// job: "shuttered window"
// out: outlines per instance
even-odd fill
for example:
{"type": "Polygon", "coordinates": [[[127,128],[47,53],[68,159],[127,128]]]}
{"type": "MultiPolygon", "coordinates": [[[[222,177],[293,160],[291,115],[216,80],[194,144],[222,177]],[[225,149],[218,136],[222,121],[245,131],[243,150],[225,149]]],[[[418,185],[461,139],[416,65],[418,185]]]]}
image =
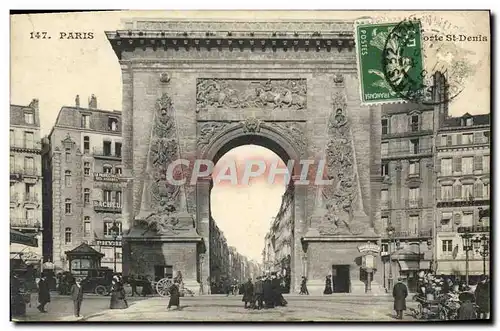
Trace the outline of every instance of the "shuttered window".
{"type": "Polygon", "coordinates": [[[483,168],[483,157],[481,156],[474,156],[474,170],[482,170],[483,168]]]}
{"type": "Polygon", "coordinates": [[[460,157],[457,157],[453,158],[453,171],[456,172],[461,172],[462,170],[462,161],[460,157]]]}
{"type": "Polygon", "coordinates": [[[456,137],[456,143],[457,145],[461,145],[462,143],[462,135],[460,134],[455,135],[456,137]]]}
{"type": "Polygon", "coordinates": [[[452,144],[452,137],[453,136],[449,135],[447,137],[447,146],[451,146],[452,144]]]}
{"type": "Polygon", "coordinates": [[[474,196],[478,198],[482,198],[483,196],[483,183],[480,181],[479,181],[474,184],[474,196]]]}
{"type": "Polygon", "coordinates": [[[460,184],[455,184],[454,187],[454,198],[457,199],[461,199],[462,195],[462,185],[460,184]]]}
{"type": "Polygon", "coordinates": [[[474,132],[474,143],[477,144],[482,143],[483,141],[483,136],[484,138],[483,132],[474,132]]]}

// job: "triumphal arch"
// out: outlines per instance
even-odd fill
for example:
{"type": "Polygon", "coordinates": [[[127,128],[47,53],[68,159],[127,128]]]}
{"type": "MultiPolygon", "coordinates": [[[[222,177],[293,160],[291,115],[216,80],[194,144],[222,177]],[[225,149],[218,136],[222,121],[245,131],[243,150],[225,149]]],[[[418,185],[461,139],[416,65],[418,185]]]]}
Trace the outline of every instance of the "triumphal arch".
{"type": "MultiPolygon", "coordinates": [[[[323,291],[326,275],[333,274],[351,292],[365,292],[365,277],[361,268],[360,246],[370,242],[374,245],[380,238],[380,107],[362,106],[360,100],[352,22],[334,21],[286,21],[272,22],[132,20],[125,22],[124,29],[105,33],[121,65],[123,88],[123,162],[126,181],[123,197],[124,241],[124,273],[147,274],[153,277],[166,265],[183,273],[185,285],[197,290],[200,282],[205,282],[209,275],[209,228],[211,177],[199,178],[194,184],[174,185],[166,179],[166,168],[177,159],[207,159],[216,162],[226,151],[243,144],[258,144],[273,150],[284,160],[326,160],[326,173],[332,184],[324,186],[299,184],[300,169],[296,166],[291,180],[294,192],[292,252],[291,256],[292,290],[298,291],[302,275],[308,277],[309,292],[319,293],[323,291]]],[[[372,288],[376,289],[382,276],[374,270],[372,288]]]]}

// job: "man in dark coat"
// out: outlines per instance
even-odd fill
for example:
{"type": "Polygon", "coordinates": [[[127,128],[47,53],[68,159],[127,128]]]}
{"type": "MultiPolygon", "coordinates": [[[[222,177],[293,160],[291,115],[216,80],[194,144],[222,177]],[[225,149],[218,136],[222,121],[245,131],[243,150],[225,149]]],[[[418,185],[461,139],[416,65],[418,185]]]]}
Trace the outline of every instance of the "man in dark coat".
{"type": "Polygon", "coordinates": [[[457,312],[457,319],[460,320],[475,320],[476,318],[476,312],[473,303],[474,299],[474,295],[469,292],[465,292],[459,295],[459,299],[461,302],[460,306],[457,312]]]}
{"type": "Polygon", "coordinates": [[[403,282],[403,278],[399,277],[401,278],[398,278],[398,283],[394,285],[393,291],[394,305],[394,310],[396,311],[397,315],[397,319],[402,319],[403,317],[403,311],[406,310],[406,298],[408,295],[408,291],[407,287],[403,282]]]}
{"type": "Polygon", "coordinates": [[[39,311],[44,313],[46,312],[45,307],[45,305],[51,301],[49,285],[44,274],[42,276],[38,284],[38,287],[39,291],[38,296],[39,306],[37,307],[39,311]]]}
{"type": "Polygon", "coordinates": [[[490,285],[487,276],[483,275],[479,283],[476,288],[475,293],[475,300],[478,307],[479,319],[488,319],[490,311],[490,285]]]}
{"type": "Polygon", "coordinates": [[[255,281],[254,292],[254,309],[262,309],[263,305],[263,288],[262,277],[258,276],[256,282],[255,281]]]}
{"type": "Polygon", "coordinates": [[[72,285],[70,292],[70,294],[74,304],[74,313],[75,317],[79,317],[80,316],[80,312],[81,306],[83,299],[83,289],[81,285],[81,279],[77,278],[75,282],[76,283],[72,285]]]}
{"type": "Polygon", "coordinates": [[[172,306],[176,306],[178,310],[179,309],[180,303],[180,283],[177,281],[179,280],[175,280],[173,285],[170,288],[170,297],[167,309],[169,310],[172,306]]]}
{"type": "Polygon", "coordinates": [[[134,296],[136,293],[138,297],[139,295],[139,293],[137,291],[137,282],[133,274],[131,274],[128,279],[128,283],[130,284],[132,293],[131,292],[131,296],[134,296]]]}
{"type": "Polygon", "coordinates": [[[299,294],[309,295],[309,293],[307,287],[307,278],[304,276],[302,276],[302,278],[300,292],[299,294]]]}
{"type": "Polygon", "coordinates": [[[251,280],[252,279],[248,279],[247,283],[244,284],[243,289],[243,296],[242,300],[244,303],[244,308],[252,308],[252,304],[254,291],[254,286],[251,280]],[[250,307],[248,307],[248,303],[250,303],[250,307]]]}
{"type": "Polygon", "coordinates": [[[274,304],[273,291],[272,285],[270,277],[265,277],[264,281],[263,282],[263,296],[265,303],[265,307],[268,308],[274,308],[274,304]]]}

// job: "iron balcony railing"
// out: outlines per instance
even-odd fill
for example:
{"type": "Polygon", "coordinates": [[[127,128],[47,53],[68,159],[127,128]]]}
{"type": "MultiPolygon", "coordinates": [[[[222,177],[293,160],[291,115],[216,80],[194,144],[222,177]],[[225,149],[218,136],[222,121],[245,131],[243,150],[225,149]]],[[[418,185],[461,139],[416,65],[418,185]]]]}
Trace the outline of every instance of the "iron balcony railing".
{"type": "Polygon", "coordinates": [[[15,166],[11,166],[10,169],[10,174],[28,176],[39,176],[41,175],[40,171],[38,167],[34,167],[28,166],[30,167],[15,166]]]}
{"type": "Polygon", "coordinates": [[[397,157],[411,155],[429,154],[432,152],[432,148],[426,148],[420,147],[412,149],[409,147],[405,148],[398,148],[400,149],[392,148],[387,149],[389,150],[382,151],[382,157],[397,157]]]}
{"type": "Polygon", "coordinates": [[[24,202],[27,203],[37,203],[39,202],[39,198],[38,193],[25,193],[24,196],[24,202]]]}
{"type": "Polygon", "coordinates": [[[41,227],[41,223],[38,219],[32,218],[10,218],[10,226],[13,228],[21,228],[40,229],[41,227]]]}
{"type": "Polygon", "coordinates": [[[33,141],[22,139],[18,139],[14,140],[10,140],[10,147],[13,148],[26,149],[41,150],[41,142],[39,141],[33,141]]]}
{"type": "Polygon", "coordinates": [[[419,198],[415,199],[406,199],[405,202],[405,207],[409,209],[416,208],[422,208],[423,204],[423,202],[422,198],[419,198]]]}
{"type": "Polygon", "coordinates": [[[105,148],[93,148],[93,155],[99,157],[100,157],[121,158],[122,156],[121,150],[116,150],[112,151],[111,149],[105,148]]]}

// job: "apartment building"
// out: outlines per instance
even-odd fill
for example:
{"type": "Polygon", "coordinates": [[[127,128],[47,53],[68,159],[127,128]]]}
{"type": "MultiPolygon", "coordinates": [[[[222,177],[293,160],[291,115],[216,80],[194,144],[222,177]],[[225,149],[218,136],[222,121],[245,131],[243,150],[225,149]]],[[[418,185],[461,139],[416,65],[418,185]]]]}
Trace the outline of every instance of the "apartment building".
{"type": "Polygon", "coordinates": [[[230,272],[229,267],[229,248],[225,236],[223,232],[217,225],[214,219],[211,216],[209,225],[210,231],[210,282],[212,283],[219,284],[223,283],[229,276],[230,272]]]}
{"type": "MultiPolygon", "coordinates": [[[[57,117],[56,122],[48,137],[44,141],[43,163],[44,173],[44,194],[47,199],[47,207],[43,216],[44,235],[52,240],[46,240],[44,246],[44,255],[58,267],[66,270],[70,268],[66,253],[85,242],[103,255],[100,265],[121,271],[121,212],[122,194],[120,180],[122,173],[121,159],[122,149],[121,126],[121,112],[98,109],[96,96],[89,97],[88,107],[80,107],[80,97],[76,97],[74,106],[63,106],[57,117]]],[[[75,270],[88,268],[90,261],[83,259],[73,259],[71,269],[75,270]]]]}
{"type": "Polygon", "coordinates": [[[33,265],[34,269],[41,270],[42,253],[42,181],[39,101],[34,98],[28,106],[10,105],[10,217],[11,239],[10,249],[11,259],[33,265]],[[21,240],[12,240],[12,229],[16,234],[20,232],[26,236],[19,235],[14,237],[19,238],[31,239],[28,245],[23,244],[21,240]]]}
{"type": "MultiPolygon", "coordinates": [[[[437,258],[437,273],[448,275],[465,275],[466,258],[461,236],[465,232],[471,232],[476,239],[485,234],[489,239],[490,203],[490,114],[472,115],[467,113],[459,117],[451,117],[445,120],[438,131],[436,164],[437,178],[436,192],[437,202],[436,224],[437,228],[436,248],[437,258]]],[[[474,278],[484,273],[489,274],[489,256],[485,255],[482,244],[469,252],[469,274],[474,278]]]]}

